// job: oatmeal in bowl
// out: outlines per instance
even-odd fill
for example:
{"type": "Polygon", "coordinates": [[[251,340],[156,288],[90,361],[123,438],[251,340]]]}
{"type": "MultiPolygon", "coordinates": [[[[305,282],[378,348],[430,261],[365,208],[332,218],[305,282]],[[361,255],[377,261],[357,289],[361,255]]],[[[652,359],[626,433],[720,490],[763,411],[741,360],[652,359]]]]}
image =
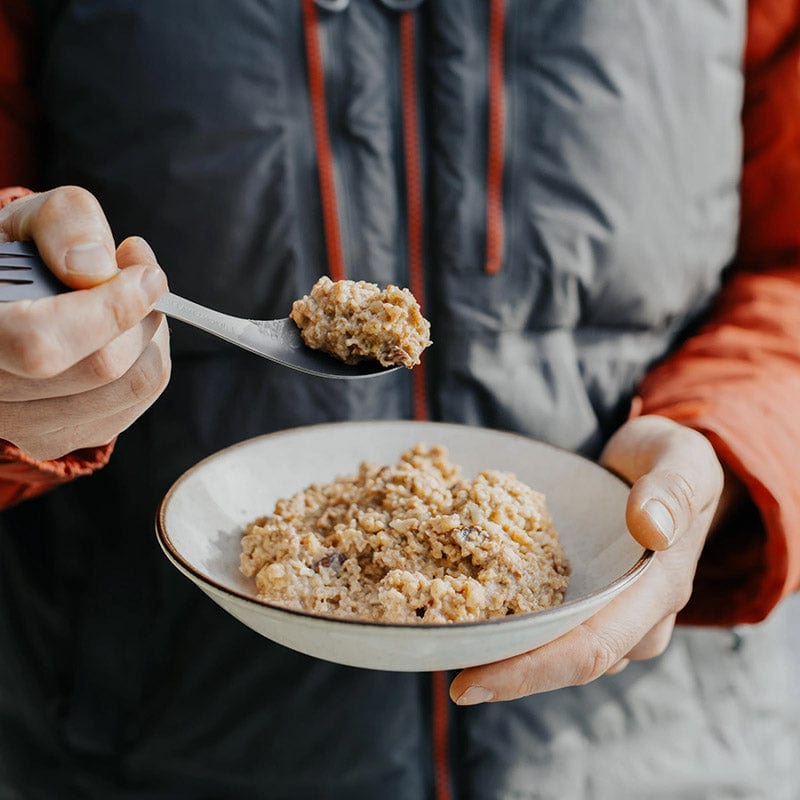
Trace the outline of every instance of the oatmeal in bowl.
{"type": "Polygon", "coordinates": [[[444,623],[473,621],[538,611],[564,602],[570,568],[542,496],[505,471],[482,471],[473,479],[465,478],[442,446],[427,448],[420,444],[402,453],[398,462],[389,466],[363,462],[356,473],[325,484],[314,484],[290,497],[278,500],[272,513],[247,525],[242,539],[241,572],[254,579],[259,599],[305,612],[397,623],[444,623]]]}

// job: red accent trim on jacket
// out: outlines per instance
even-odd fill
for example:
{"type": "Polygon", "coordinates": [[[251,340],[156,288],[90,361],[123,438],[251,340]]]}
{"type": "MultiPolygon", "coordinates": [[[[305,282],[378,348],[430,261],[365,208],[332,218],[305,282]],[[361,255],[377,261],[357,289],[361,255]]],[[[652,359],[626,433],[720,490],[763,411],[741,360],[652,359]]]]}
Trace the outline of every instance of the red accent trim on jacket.
{"type": "Polygon", "coordinates": [[[449,705],[448,678],[446,672],[436,672],[431,675],[432,685],[433,748],[434,752],[434,774],[435,800],[451,800],[452,794],[448,752],[449,748],[449,705]]]}
{"type": "MultiPolygon", "coordinates": [[[[417,104],[416,53],[415,17],[413,12],[406,12],[400,15],[400,48],[403,134],[407,212],[407,242],[410,288],[424,313],[425,307],[423,179],[422,175],[417,104]]],[[[432,736],[435,800],[450,800],[452,795],[449,765],[449,716],[448,679],[444,672],[436,672],[431,675],[432,736]]],[[[416,420],[428,419],[428,407],[426,383],[426,362],[424,354],[421,363],[412,371],[413,391],[413,413],[416,420]]]]}
{"type": "MultiPolygon", "coordinates": [[[[409,288],[425,313],[424,249],[423,234],[423,181],[422,177],[417,106],[417,86],[415,64],[415,18],[413,12],[404,12],[400,18],[400,46],[403,132],[407,212],[407,241],[409,273],[409,288]]],[[[427,419],[428,407],[426,381],[426,360],[423,354],[422,363],[412,371],[414,419],[427,419]]]]}
{"type": "Polygon", "coordinates": [[[491,0],[489,12],[488,91],[488,147],[486,193],[486,257],[485,272],[492,274],[499,272],[502,266],[504,240],[503,199],[504,127],[505,102],[504,87],[504,44],[505,22],[505,0],[491,0]]]}
{"type": "Polygon", "coordinates": [[[319,38],[317,10],[314,0],[303,0],[303,10],[304,32],[307,63],[307,76],[317,156],[324,230],[329,273],[332,280],[343,280],[346,276],[346,271],[341,238],[334,170],[334,165],[328,129],[328,121],[323,63],[319,38]]]}

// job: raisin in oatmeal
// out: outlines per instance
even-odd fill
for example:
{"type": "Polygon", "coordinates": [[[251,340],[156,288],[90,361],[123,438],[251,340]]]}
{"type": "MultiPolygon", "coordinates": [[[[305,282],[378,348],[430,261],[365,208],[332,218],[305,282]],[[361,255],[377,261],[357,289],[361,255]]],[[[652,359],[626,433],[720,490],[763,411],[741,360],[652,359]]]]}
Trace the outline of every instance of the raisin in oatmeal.
{"type": "Polygon", "coordinates": [[[278,500],[273,513],[248,524],[242,539],[241,572],[255,580],[259,598],[298,610],[390,622],[439,623],[485,619],[540,610],[563,602],[570,571],[543,497],[506,472],[484,471],[472,480],[464,478],[443,447],[415,446],[390,467],[362,463],[357,474],[322,485],[313,485],[289,498],[278,500]]]}
{"type": "Polygon", "coordinates": [[[375,359],[385,366],[403,366],[410,368],[420,363],[420,355],[431,343],[429,336],[430,324],[422,315],[418,303],[409,290],[390,285],[382,291],[376,284],[363,281],[342,280],[334,282],[328,277],[321,277],[316,283],[309,294],[294,302],[290,316],[300,329],[303,340],[310,347],[323,350],[351,365],[365,359],[375,359]]]}

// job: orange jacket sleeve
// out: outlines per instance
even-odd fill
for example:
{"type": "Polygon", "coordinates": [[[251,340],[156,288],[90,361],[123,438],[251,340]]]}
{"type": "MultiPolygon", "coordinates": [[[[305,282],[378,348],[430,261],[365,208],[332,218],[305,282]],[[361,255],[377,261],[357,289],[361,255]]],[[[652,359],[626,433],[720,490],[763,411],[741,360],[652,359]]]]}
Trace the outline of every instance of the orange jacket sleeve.
{"type": "MultiPolygon", "coordinates": [[[[0,186],[10,186],[0,190],[0,207],[27,193],[20,185],[33,185],[35,173],[34,146],[35,107],[30,79],[31,53],[33,42],[33,26],[29,11],[29,3],[18,0],[4,0],[0,9],[0,186]]],[[[107,463],[114,444],[74,452],[59,459],[43,462],[32,459],[11,443],[0,440],[0,509],[40,494],[55,486],[91,472],[107,463]]]]}
{"type": "Polygon", "coordinates": [[[748,42],[745,55],[744,152],[740,238],[736,264],[706,325],[671,357],[652,371],[640,386],[641,412],[667,416],[706,433],[723,461],[745,484],[760,514],[741,514],[709,541],[700,562],[691,601],[679,619],[697,624],[731,624],[755,622],[764,618],[785,595],[800,588],[800,0],[750,0],[748,42]]]}

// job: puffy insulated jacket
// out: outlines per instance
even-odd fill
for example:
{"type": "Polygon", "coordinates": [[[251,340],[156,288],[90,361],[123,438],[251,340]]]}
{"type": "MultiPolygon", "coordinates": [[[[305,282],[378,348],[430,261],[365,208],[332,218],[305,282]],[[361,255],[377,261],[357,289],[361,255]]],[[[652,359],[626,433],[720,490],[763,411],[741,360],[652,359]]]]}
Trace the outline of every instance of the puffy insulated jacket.
{"type": "Polygon", "coordinates": [[[365,383],[327,383],[282,370],[178,324],[173,325],[174,378],[161,400],[118,443],[109,465],[95,475],[4,511],[0,536],[0,785],[13,798],[428,798],[797,797],[781,614],[756,629],[683,630],[664,657],[586,686],[504,704],[456,709],[442,697],[447,677],[368,672],[315,661],[265,641],[221,612],[167,564],[151,536],[154,506],[174,479],[198,459],[231,442],[279,428],[327,420],[423,416],[517,430],[593,456],[628,413],[633,392],[649,368],[675,349],[707,312],[736,250],[745,4],[739,0],[475,2],[456,0],[289,3],[278,0],[106,0],[36,1],[36,85],[44,132],[41,185],[80,184],[97,194],[118,238],[137,233],[152,242],[176,292],[241,317],[279,318],[321,273],[411,286],[423,301],[436,339],[423,369],[365,383]]]}

